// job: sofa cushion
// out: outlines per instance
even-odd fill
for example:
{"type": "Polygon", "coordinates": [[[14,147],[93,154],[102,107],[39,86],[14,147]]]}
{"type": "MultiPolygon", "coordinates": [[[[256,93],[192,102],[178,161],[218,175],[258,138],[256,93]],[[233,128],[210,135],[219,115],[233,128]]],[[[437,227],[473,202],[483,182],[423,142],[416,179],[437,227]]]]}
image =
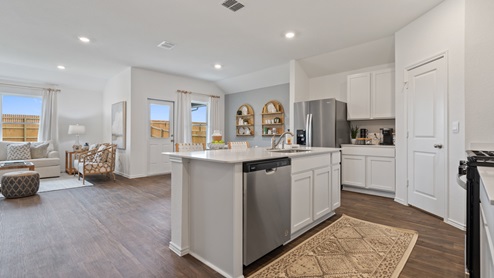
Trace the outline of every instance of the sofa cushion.
{"type": "Polygon", "coordinates": [[[34,164],[35,168],[54,166],[59,166],[60,164],[60,158],[56,157],[58,158],[45,158],[26,160],[27,161],[31,162],[34,164]]]}
{"type": "Polygon", "coordinates": [[[24,160],[31,159],[30,144],[28,141],[27,143],[13,144],[8,145],[7,148],[7,160],[24,160]]]}
{"type": "Polygon", "coordinates": [[[49,144],[48,142],[34,142],[36,143],[31,143],[30,150],[32,159],[42,158],[46,158],[47,157],[49,144]]]}

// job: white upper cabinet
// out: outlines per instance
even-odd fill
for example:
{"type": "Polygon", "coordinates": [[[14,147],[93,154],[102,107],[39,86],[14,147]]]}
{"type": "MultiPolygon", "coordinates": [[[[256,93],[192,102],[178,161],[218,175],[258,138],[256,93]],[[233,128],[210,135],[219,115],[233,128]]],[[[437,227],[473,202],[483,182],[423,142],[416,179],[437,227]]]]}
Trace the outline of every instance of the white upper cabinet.
{"type": "Polygon", "coordinates": [[[384,119],[391,119],[395,118],[394,99],[394,69],[384,69],[384,70],[362,73],[347,76],[347,96],[348,120],[384,119]]]}
{"type": "Polygon", "coordinates": [[[355,119],[371,119],[371,109],[370,105],[371,101],[371,73],[362,73],[360,74],[349,75],[347,78],[347,102],[348,120],[355,119]]]}

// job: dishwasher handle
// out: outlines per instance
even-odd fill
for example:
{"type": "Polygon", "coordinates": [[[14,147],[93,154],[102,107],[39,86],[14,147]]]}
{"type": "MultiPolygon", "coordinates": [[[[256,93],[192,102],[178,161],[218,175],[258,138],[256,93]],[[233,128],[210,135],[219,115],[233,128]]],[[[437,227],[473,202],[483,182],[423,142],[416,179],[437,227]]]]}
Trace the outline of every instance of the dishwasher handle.
{"type": "Polygon", "coordinates": [[[277,169],[278,168],[273,168],[269,169],[266,169],[265,172],[267,175],[271,175],[276,173],[277,169]]]}

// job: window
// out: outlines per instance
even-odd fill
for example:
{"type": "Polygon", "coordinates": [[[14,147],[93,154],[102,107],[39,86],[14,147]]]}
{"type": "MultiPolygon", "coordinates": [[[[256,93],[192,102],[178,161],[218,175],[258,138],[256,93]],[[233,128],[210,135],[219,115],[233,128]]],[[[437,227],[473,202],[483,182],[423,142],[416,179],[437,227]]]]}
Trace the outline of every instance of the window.
{"type": "Polygon", "coordinates": [[[39,96],[25,96],[4,94],[0,94],[1,99],[0,111],[2,116],[1,123],[1,141],[36,142],[38,138],[39,125],[40,121],[42,105],[42,98],[39,96]]]}
{"type": "Polygon", "coordinates": [[[192,143],[206,143],[207,139],[207,128],[208,108],[207,104],[194,102],[193,101],[191,109],[192,129],[192,143]]]}
{"type": "Polygon", "coordinates": [[[170,104],[164,104],[150,103],[149,110],[150,108],[150,136],[153,138],[170,138],[170,114],[171,108],[170,104]]]}

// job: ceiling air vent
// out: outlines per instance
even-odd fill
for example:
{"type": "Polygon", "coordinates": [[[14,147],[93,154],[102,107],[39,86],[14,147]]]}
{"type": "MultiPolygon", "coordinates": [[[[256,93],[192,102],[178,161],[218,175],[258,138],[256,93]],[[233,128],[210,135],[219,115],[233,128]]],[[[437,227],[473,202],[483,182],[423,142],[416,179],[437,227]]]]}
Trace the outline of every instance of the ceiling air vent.
{"type": "Polygon", "coordinates": [[[159,45],[158,43],[158,47],[163,48],[167,50],[170,50],[176,45],[172,43],[167,41],[165,41],[161,42],[159,45]]]}
{"type": "Polygon", "coordinates": [[[223,2],[222,5],[231,10],[235,12],[244,7],[244,5],[235,0],[227,0],[223,2]]]}

